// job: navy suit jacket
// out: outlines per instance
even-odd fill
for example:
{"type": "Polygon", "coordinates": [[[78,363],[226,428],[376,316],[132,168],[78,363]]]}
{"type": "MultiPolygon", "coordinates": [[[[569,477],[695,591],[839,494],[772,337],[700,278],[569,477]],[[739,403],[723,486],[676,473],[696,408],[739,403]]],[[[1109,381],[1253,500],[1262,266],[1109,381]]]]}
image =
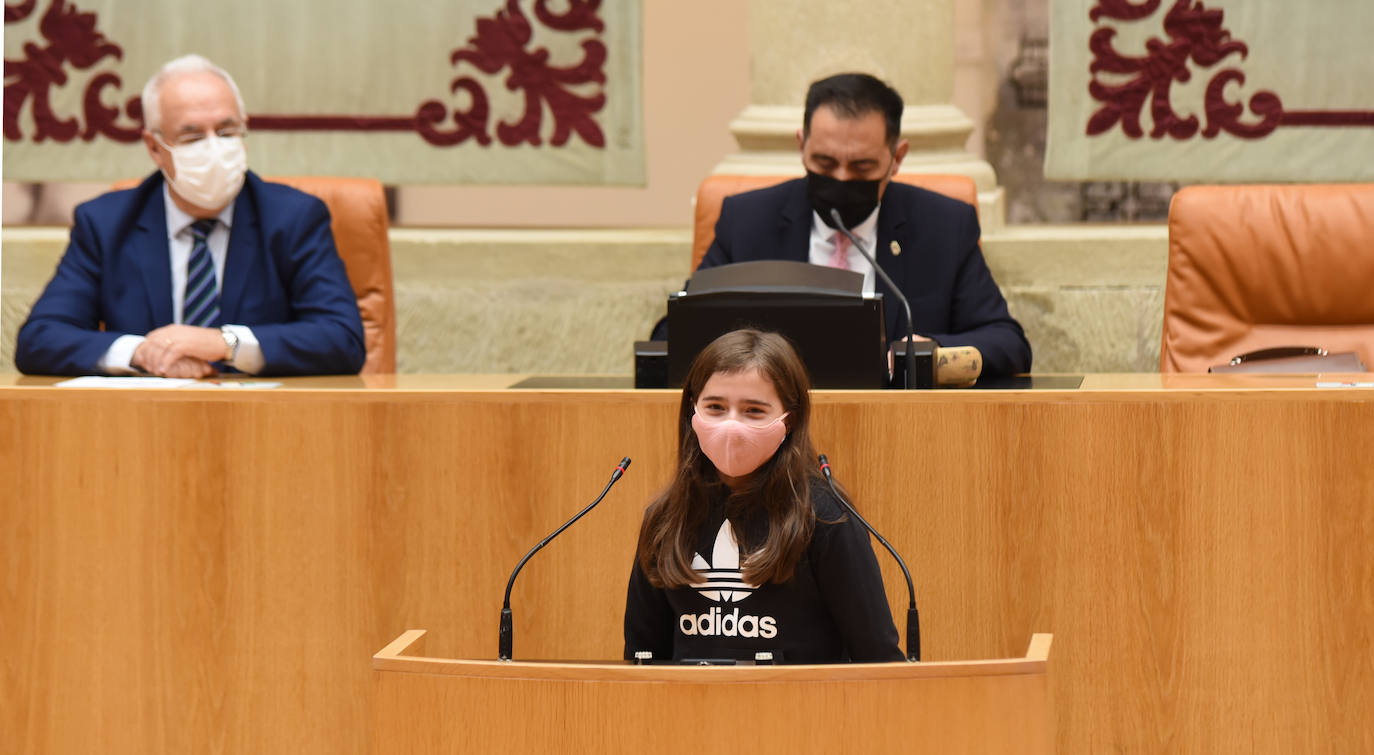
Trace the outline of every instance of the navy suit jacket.
{"type": "MultiPolygon", "coordinates": [[[[320,199],[280,184],[267,183],[249,171],[235,204],[220,294],[221,322],[249,326],[259,341],[265,364],[262,375],[357,373],[366,359],[360,312],[332,236],[329,212],[320,199]]],[[[74,375],[97,374],[97,362],[120,335],[140,335],[173,322],[171,267],[161,173],[155,173],[135,188],[108,193],[77,207],[69,244],[52,280],[33,307],[16,340],[16,366],[24,373],[74,375]]]]}
{"type": "MultiPolygon", "coordinates": [[[[928,337],[942,346],[976,346],[984,360],[983,376],[1003,376],[1031,370],[1031,348],[1019,323],[1010,316],[1004,297],[993,279],[979,247],[980,229],[974,207],[937,193],[892,181],[883,194],[877,224],[876,260],[910,301],[914,333],[928,337]],[[898,243],[901,253],[894,256],[891,243],[898,243]]],[[[796,179],[778,185],[725,198],[712,242],[698,269],[740,262],[763,260],[808,261],[813,212],[807,197],[805,179],[796,179]]],[[[887,332],[894,340],[906,334],[901,305],[881,279],[875,280],[875,291],[883,293],[887,332]]]]}

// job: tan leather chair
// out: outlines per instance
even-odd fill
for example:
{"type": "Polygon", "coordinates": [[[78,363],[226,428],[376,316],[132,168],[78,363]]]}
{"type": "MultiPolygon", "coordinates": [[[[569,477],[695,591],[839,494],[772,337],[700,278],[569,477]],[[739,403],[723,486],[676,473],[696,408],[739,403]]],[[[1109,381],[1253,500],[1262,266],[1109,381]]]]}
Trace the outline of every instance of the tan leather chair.
{"type": "MultiPolygon", "coordinates": [[[[374,179],[319,176],[264,176],[264,180],[287,185],[317,197],[325,203],[331,215],[331,228],[339,254],[344,264],[358,304],[364,329],[366,353],[362,374],[394,373],[396,369],[396,346],[393,283],[388,231],[389,224],[382,184],[374,179]]],[[[138,180],[125,180],[115,184],[114,189],[127,189],[138,185],[138,180]]]]}
{"type": "Polygon", "coordinates": [[[1160,372],[1202,372],[1246,352],[1280,346],[1317,346],[1332,352],[1355,351],[1367,366],[1374,362],[1374,184],[1304,185],[1196,186],[1182,189],[1172,199],[1169,216],[1169,251],[1160,360],[1160,372]]]}
{"type": "MultiPolygon", "coordinates": [[[[701,184],[696,196],[691,269],[695,270],[714,240],[714,229],[725,197],[740,193],[770,186],[799,177],[794,175],[744,175],[722,174],[709,176],[701,184]]],[[[960,175],[899,173],[894,180],[923,188],[978,206],[976,185],[970,177],[960,175]]]]}

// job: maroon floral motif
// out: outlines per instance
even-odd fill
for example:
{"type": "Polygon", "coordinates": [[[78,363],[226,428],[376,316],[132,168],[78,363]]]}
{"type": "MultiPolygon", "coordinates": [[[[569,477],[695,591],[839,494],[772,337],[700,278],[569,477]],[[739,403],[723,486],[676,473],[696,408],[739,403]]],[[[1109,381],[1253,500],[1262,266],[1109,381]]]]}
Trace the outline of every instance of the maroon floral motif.
{"type": "Polygon", "coordinates": [[[1098,5],[1090,11],[1090,19],[1096,22],[1104,16],[1120,20],[1132,21],[1148,17],[1156,11],[1160,4],[1161,0],[1146,0],[1139,5],[1131,3],[1130,0],[1099,0],[1098,5]]]}
{"type": "MultiPolygon", "coordinates": [[[[34,142],[50,138],[58,142],[68,142],[79,136],[88,141],[100,135],[124,142],[138,140],[138,127],[126,128],[116,124],[120,111],[103,105],[100,95],[105,86],[119,85],[119,77],[112,73],[101,73],[88,82],[83,99],[85,128],[74,118],[60,118],[51,108],[50,93],[53,86],[62,87],[68,83],[67,66],[86,71],[107,57],[122,59],[122,48],[109,41],[96,27],[97,21],[95,13],[83,12],[65,0],[52,0],[39,22],[39,32],[48,44],[43,48],[29,41],[23,45],[24,59],[4,59],[4,135],[7,140],[21,140],[23,136],[19,123],[21,112],[26,102],[30,102],[36,128],[34,142]]],[[[33,11],[37,0],[27,0],[19,5],[6,5],[5,22],[10,23],[26,19],[33,11]]],[[[126,113],[136,120],[141,112],[133,99],[126,104],[126,113]]]]}
{"type": "Polygon", "coordinates": [[[5,3],[5,12],[4,19],[5,23],[11,23],[21,21],[28,17],[36,7],[37,0],[24,0],[16,5],[5,3]]]}
{"type": "MultiPolygon", "coordinates": [[[[583,96],[568,90],[569,86],[588,83],[605,84],[603,69],[607,54],[606,47],[596,38],[582,41],[583,60],[569,68],[551,65],[547,48],[525,49],[532,38],[532,26],[516,0],[507,0],[506,5],[494,18],[478,19],[475,35],[468,40],[467,46],[453,51],[449,60],[454,66],[466,62],[488,75],[510,69],[504,83],[510,91],[524,91],[524,115],[517,123],[499,122],[495,134],[502,144],[513,147],[524,142],[538,147],[542,142],[540,134],[545,104],[553,117],[554,127],[550,142],[553,146],[564,146],[575,131],[590,146],[605,147],[605,135],[592,116],[605,105],[605,95],[583,96]]],[[[440,133],[434,126],[444,120],[444,105],[433,100],[422,103],[415,120],[423,137],[435,144],[456,144],[473,137],[483,146],[490,142],[488,127],[489,103],[484,89],[471,77],[460,77],[452,82],[452,91],[464,90],[472,102],[468,110],[454,112],[455,130],[440,133]]],[[[550,12],[544,0],[535,4],[535,17],[548,27],[563,31],[600,30],[604,27],[596,15],[601,0],[573,0],[564,14],[550,12]]]]}
{"type": "MultiPolygon", "coordinates": [[[[1172,83],[1191,80],[1190,62],[1205,68],[1214,66],[1229,56],[1238,54],[1242,60],[1249,53],[1245,43],[1231,39],[1230,33],[1222,26],[1223,12],[1193,0],[1176,0],[1162,23],[1170,41],[1151,38],[1146,43],[1146,56],[1133,58],[1119,53],[1111,43],[1117,31],[1110,27],[1099,27],[1090,37],[1089,46],[1095,57],[1089,68],[1094,77],[1089,86],[1089,93],[1104,105],[1088,120],[1087,135],[1097,135],[1110,130],[1118,123],[1129,138],[1143,137],[1140,115],[1148,98],[1154,125],[1149,136],[1157,139],[1167,135],[1179,140],[1193,137],[1200,130],[1197,116],[1181,117],[1170,104],[1172,83]],[[1102,72],[1132,76],[1124,84],[1104,85],[1095,75],[1102,72]]],[[[1203,135],[1211,138],[1222,130],[1247,138],[1261,137],[1277,127],[1277,119],[1269,117],[1255,125],[1242,124],[1239,118],[1244,106],[1227,103],[1222,93],[1227,82],[1245,79],[1236,69],[1228,69],[1217,73],[1206,88],[1205,106],[1209,121],[1203,135]]],[[[1093,11],[1114,18],[1134,17],[1144,6],[1131,6],[1123,0],[1106,8],[1102,3],[1093,11]]],[[[1271,92],[1260,92],[1251,101],[1263,105],[1271,117],[1279,98],[1271,92]]]]}
{"type": "Polygon", "coordinates": [[[98,136],[103,135],[120,142],[134,142],[140,139],[143,110],[140,96],[130,97],[125,106],[125,114],[136,124],[128,127],[119,126],[116,122],[120,115],[120,109],[105,106],[101,99],[101,90],[110,85],[117,92],[122,84],[120,77],[113,72],[103,72],[91,79],[84,92],[83,105],[87,121],[86,126],[80,137],[85,141],[91,141],[98,136]]]}
{"type": "Polygon", "coordinates": [[[416,128],[425,140],[438,146],[453,146],[474,137],[481,146],[490,145],[491,139],[486,126],[489,115],[489,106],[485,92],[477,82],[463,77],[452,82],[451,91],[456,94],[460,89],[468,94],[472,105],[465,111],[455,110],[453,116],[456,128],[450,131],[442,131],[435,127],[446,119],[447,112],[443,104],[436,100],[430,100],[422,103],[415,116],[416,128]]]}
{"type": "MultiPolygon", "coordinates": [[[[67,0],[51,0],[38,26],[47,47],[25,42],[23,59],[4,60],[4,137],[10,141],[21,140],[20,113],[30,102],[36,127],[32,141],[70,142],[78,137],[89,142],[100,135],[124,143],[138,140],[143,110],[138,96],[128,99],[122,109],[105,104],[102,95],[111,88],[117,95],[122,83],[116,72],[104,71],[91,78],[82,95],[84,126],[75,118],[61,119],[51,109],[50,90],[68,84],[67,69],[87,70],[108,57],[122,60],[122,49],[98,31],[96,14],[81,11],[67,0]],[[122,115],[135,122],[128,126],[118,124],[122,115]]],[[[605,136],[593,116],[605,106],[605,94],[580,95],[571,88],[581,85],[605,83],[606,46],[597,38],[582,40],[582,60],[566,68],[551,64],[548,48],[526,49],[533,37],[531,22],[516,0],[508,0],[493,18],[478,19],[475,32],[464,47],[451,51],[450,65],[469,64],[488,76],[507,70],[506,88],[524,93],[524,115],[514,123],[502,121],[495,126],[495,138],[505,146],[540,145],[545,107],[554,118],[549,144],[563,147],[575,133],[592,147],[605,147],[605,136]]],[[[466,98],[466,108],[450,110],[436,98],[421,103],[413,115],[312,115],[266,114],[249,116],[249,128],[262,131],[414,131],[434,146],[453,146],[472,140],[483,147],[492,144],[491,109],[487,93],[479,81],[465,75],[451,81],[450,93],[466,98]]],[[[534,0],[533,15],[544,27],[563,33],[602,32],[605,26],[599,15],[601,0],[568,0],[563,12],[552,11],[548,0],[534,0]]],[[[33,14],[38,0],[5,4],[5,23],[20,22],[33,14]]]]}
{"type": "Polygon", "coordinates": [[[585,30],[591,30],[599,33],[604,30],[604,24],[597,15],[601,0],[571,0],[568,10],[560,15],[549,10],[547,0],[537,0],[535,7],[535,15],[544,26],[561,31],[570,32],[585,30]]]}
{"type": "MultiPolygon", "coordinates": [[[[1170,104],[1171,84],[1190,80],[1189,63],[1208,68],[1237,53],[1243,61],[1249,48],[1223,28],[1223,10],[1206,8],[1199,0],[1176,0],[1162,23],[1170,41],[1149,38],[1144,57],[1129,57],[1117,52],[1112,43],[1117,30],[1105,26],[1097,28],[1088,41],[1094,57],[1089,70],[1093,74],[1088,93],[1104,105],[1089,118],[1086,130],[1089,136],[1103,134],[1119,124],[1129,139],[1143,138],[1140,116],[1148,99],[1154,125],[1149,135],[1158,140],[1166,135],[1182,140],[1200,134],[1209,140],[1224,132],[1245,139],[1260,139],[1282,126],[1374,126],[1374,111],[1344,110],[1286,111],[1277,93],[1263,89],[1252,96],[1247,104],[1227,101],[1224,91],[1228,84],[1244,85],[1245,77],[1239,69],[1227,68],[1216,72],[1208,82],[1203,104],[1207,125],[1200,130],[1197,116],[1181,117],[1170,104]],[[1123,84],[1108,85],[1098,79],[1099,72],[1130,76],[1123,84]],[[1256,122],[1243,122],[1246,108],[1260,119],[1256,122]]],[[[1139,4],[1126,0],[1099,0],[1089,13],[1091,21],[1107,18],[1122,21],[1138,21],[1155,13],[1162,0],[1146,0],[1139,4]]]]}
{"type": "Polygon", "coordinates": [[[1254,94],[1249,103],[1250,110],[1263,118],[1259,123],[1247,124],[1241,122],[1240,117],[1246,108],[1241,104],[1227,102],[1223,93],[1224,87],[1232,81],[1243,84],[1245,80],[1244,74],[1237,70],[1230,69],[1219,72],[1209,83],[1204,100],[1208,123],[1202,134],[1207,138],[1213,138],[1224,130],[1236,136],[1252,139],[1265,136],[1280,125],[1284,112],[1280,99],[1275,93],[1265,90],[1254,94]]]}

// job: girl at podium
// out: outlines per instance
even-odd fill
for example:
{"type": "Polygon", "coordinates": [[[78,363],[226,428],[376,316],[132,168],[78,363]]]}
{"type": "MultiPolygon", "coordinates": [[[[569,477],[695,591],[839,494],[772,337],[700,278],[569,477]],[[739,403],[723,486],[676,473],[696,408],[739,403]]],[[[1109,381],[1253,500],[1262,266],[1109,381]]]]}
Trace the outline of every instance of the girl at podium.
{"type": "Polygon", "coordinates": [[[657,661],[754,660],[759,652],[771,653],[774,662],[807,663],[903,660],[878,566],[865,528],[844,512],[821,476],[810,434],[809,381],[800,358],[782,335],[742,329],[724,335],[707,346],[695,360],[685,380],[678,419],[678,464],[670,485],[646,509],[628,589],[624,622],[626,660],[646,651],[657,661]]]}

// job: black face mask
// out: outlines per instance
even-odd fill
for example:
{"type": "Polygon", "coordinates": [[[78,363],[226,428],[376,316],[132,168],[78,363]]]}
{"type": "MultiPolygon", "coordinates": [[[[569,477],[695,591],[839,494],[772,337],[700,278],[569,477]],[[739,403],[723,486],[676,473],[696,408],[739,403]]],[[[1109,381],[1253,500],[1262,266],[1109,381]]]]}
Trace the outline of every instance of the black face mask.
{"type": "Polygon", "coordinates": [[[825,224],[833,228],[835,224],[829,213],[832,208],[837,209],[846,228],[852,228],[866,219],[878,205],[881,180],[857,180],[841,181],[831,177],[807,171],[807,195],[813,209],[818,213],[825,224]]]}

